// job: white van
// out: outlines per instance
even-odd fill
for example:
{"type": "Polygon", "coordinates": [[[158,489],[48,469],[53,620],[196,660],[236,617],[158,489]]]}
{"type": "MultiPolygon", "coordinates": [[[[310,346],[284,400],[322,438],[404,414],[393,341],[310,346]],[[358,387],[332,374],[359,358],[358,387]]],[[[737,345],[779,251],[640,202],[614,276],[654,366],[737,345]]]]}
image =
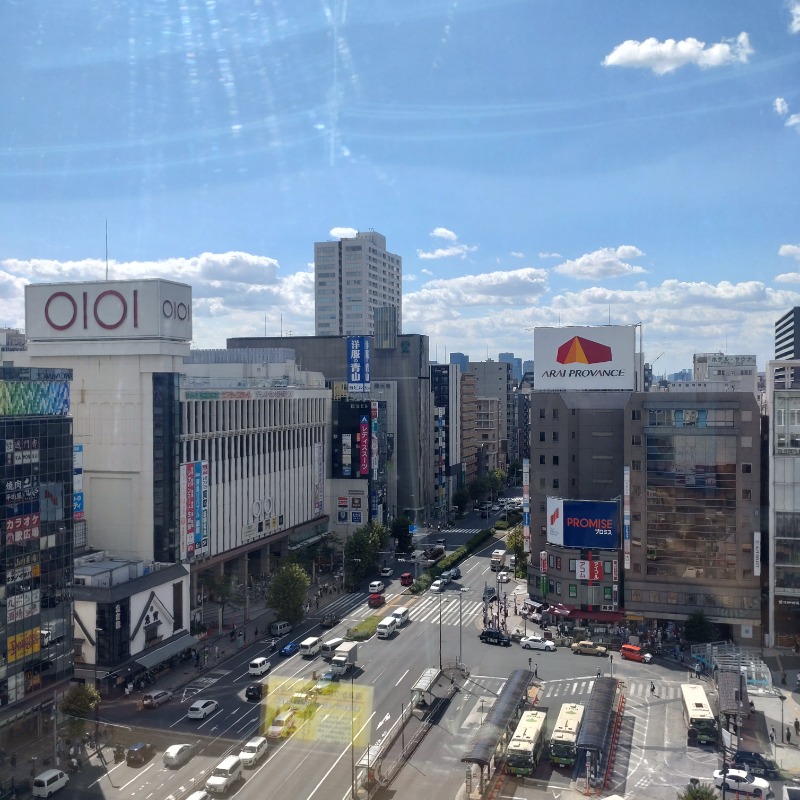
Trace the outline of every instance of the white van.
{"type": "Polygon", "coordinates": [[[344,643],[345,639],[336,637],[321,643],[320,648],[320,653],[323,659],[328,660],[332,659],[337,648],[344,643]]]}
{"type": "Polygon", "coordinates": [[[257,657],[249,663],[248,672],[251,675],[262,675],[270,670],[271,666],[271,662],[265,657],[257,657]]]}
{"type": "Polygon", "coordinates": [[[276,621],[271,624],[270,629],[270,635],[274,637],[281,637],[291,632],[292,628],[291,624],[287,621],[276,621]]]}
{"type": "Polygon", "coordinates": [[[54,769],[50,769],[35,777],[33,781],[32,797],[48,797],[60,789],[68,785],[69,779],[67,775],[60,770],[54,769]]]}
{"type": "Polygon", "coordinates": [[[378,638],[390,638],[394,633],[397,627],[397,621],[394,616],[390,616],[383,619],[377,626],[377,634],[378,638]]]}
{"type": "Polygon", "coordinates": [[[266,755],[268,747],[268,741],[265,737],[259,736],[246,743],[238,756],[244,767],[253,767],[266,755]]]}
{"type": "Polygon", "coordinates": [[[300,655],[307,658],[316,656],[320,652],[321,640],[317,637],[309,637],[301,642],[300,647],[300,655]]]}
{"type": "Polygon", "coordinates": [[[238,781],[243,780],[243,768],[241,760],[238,756],[231,755],[222,760],[212,771],[206,782],[206,790],[213,794],[218,794],[227,793],[238,781]]]}
{"type": "Polygon", "coordinates": [[[410,618],[409,613],[409,609],[405,607],[398,607],[393,610],[391,616],[395,619],[398,628],[403,626],[410,618]]]}

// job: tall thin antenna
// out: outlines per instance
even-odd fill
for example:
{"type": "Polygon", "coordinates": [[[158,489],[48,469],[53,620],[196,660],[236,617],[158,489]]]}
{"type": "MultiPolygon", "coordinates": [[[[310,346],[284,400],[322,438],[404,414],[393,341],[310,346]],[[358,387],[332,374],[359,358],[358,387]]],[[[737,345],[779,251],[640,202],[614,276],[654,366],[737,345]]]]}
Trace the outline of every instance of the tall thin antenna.
{"type": "Polygon", "coordinates": [[[283,333],[282,318],[282,314],[281,312],[280,319],[280,335],[282,339],[283,337],[283,333]]]}
{"type": "Polygon", "coordinates": [[[608,321],[609,327],[611,324],[611,309],[609,304],[608,311],[608,321]]]}
{"type": "Polygon", "coordinates": [[[109,269],[108,260],[108,223],[106,217],[105,224],[105,263],[106,265],[105,276],[106,282],[108,279],[108,273],[109,269]]]}
{"type": "Polygon", "coordinates": [[[267,333],[267,316],[265,312],[264,319],[264,336],[266,339],[267,333]]]}

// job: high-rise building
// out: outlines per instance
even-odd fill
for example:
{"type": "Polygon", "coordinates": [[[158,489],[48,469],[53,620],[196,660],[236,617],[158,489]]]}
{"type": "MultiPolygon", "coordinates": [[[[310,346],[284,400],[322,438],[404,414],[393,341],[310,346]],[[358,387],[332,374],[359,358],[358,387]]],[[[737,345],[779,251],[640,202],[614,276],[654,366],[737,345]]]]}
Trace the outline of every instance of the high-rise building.
{"type": "MultiPolygon", "coordinates": [[[[800,307],[794,307],[775,322],[775,360],[800,360],[800,307]]],[[[784,369],[776,366],[774,374],[775,385],[779,388],[790,388],[800,381],[800,370],[796,367],[792,369],[792,380],[787,382],[784,369]]]]}
{"type": "Polygon", "coordinates": [[[453,364],[458,365],[462,373],[466,373],[468,371],[469,357],[468,355],[460,352],[454,352],[450,354],[449,364],[453,364]]]}
{"type": "Polygon", "coordinates": [[[476,397],[496,398],[499,403],[499,431],[498,452],[496,462],[490,469],[498,468],[505,471],[508,467],[508,437],[514,420],[513,407],[513,399],[511,375],[511,365],[507,363],[491,361],[468,363],[468,371],[477,377],[476,397]]]}
{"type": "MultiPolygon", "coordinates": [[[[380,341],[387,341],[389,347],[395,346],[386,328],[387,321],[391,321],[398,335],[402,333],[402,257],[386,251],[386,238],[380,233],[370,231],[357,233],[355,238],[343,238],[338,241],[316,242],[314,246],[315,278],[315,332],[316,336],[372,335],[376,333],[376,309],[394,308],[395,314],[379,313],[380,341]]],[[[375,346],[382,346],[379,340],[375,346]]]]}
{"type": "Polygon", "coordinates": [[[518,384],[521,382],[523,373],[523,363],[521,358],[515,356],[513,352],[504,352],[499,354],[498,361],[502,363],[507,363],[511,365],[511,369],[512,379],[518,384]]]}

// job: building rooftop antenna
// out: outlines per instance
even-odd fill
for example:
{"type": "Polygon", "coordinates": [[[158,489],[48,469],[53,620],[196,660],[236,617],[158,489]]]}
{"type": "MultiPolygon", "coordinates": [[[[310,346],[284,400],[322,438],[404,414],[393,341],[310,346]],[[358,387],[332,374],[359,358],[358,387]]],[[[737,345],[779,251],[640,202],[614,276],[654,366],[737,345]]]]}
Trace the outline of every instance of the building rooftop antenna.
{"type": "Polygon", "coordinates": [[[106,217],[105,224],[105,267],[106,265],[105,274],[105,280],[108,281],[109,262],[108,261],[108,223],[106,217]]]}

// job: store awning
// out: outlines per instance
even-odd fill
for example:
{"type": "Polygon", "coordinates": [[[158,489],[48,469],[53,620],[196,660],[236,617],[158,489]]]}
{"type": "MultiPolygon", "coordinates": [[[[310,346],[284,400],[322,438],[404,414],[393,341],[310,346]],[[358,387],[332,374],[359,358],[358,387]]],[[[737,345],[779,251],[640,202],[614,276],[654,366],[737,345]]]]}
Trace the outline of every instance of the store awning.
{"type": "Polygon", "coordinates": [[[197,643],[197,639],[188,633],[182,632],[171,640],[157,648],[142,654],[136,657],[136,662],[146,669],[150,669],[184,650],[185,648],[191,647],[197,643]]]}

